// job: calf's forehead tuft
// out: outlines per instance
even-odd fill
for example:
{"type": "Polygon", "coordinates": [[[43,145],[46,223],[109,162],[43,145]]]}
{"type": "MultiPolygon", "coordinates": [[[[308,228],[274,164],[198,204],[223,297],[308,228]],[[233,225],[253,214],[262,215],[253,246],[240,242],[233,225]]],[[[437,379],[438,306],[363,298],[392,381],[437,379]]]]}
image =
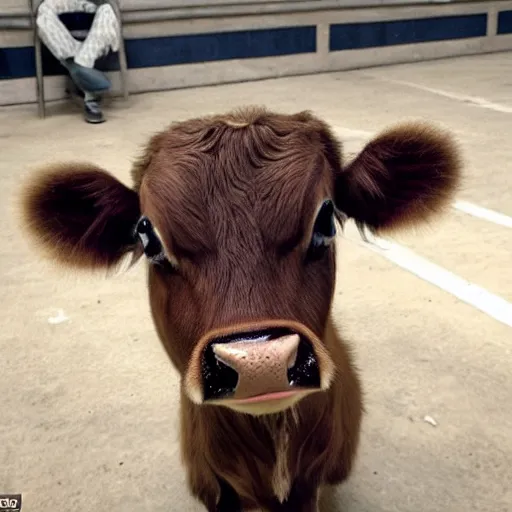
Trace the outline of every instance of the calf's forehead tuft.
{"type": "Polygon", "coordinates": [[[138,190],[147,174],[177,172],[185,166],[178,165],[178,160],[192,159],[201,155],[214,153],[221,147],[228,150],[222,155],[225,159],[229,153],[234,156],[244,149],[268,153],[274,150],[273,158],[277,157],[275,153],[281,151],[281,157],[286,156],[286,152],[295,149],[296,153],[310,154],[322,152],[336,172],[341,165],[341,147],[326,123],[317,118],[307,110],[293,115],[274,113],[262,107],[238,108],[224,115],[213,115],[174,123],[168,128],[153,136],[138,159],[133,163],[132,174],[135,189],[138,190]],[[244,133],[244,137],[233,137],[237,131],[244,133]],[[162,166],[162,161],[168,164],[162,166]]]}

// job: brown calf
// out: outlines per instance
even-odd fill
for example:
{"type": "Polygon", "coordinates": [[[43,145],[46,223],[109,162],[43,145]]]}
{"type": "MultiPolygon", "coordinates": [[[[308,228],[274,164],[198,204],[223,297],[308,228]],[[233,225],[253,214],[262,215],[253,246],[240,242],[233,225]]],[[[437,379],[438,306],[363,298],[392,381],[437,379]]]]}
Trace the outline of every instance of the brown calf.
{"type": "Polygon", "coordinates": [[[25,189],[23,206],[26,224],[50,256],[67,265],[91,269],[112,267],[130,252],[134,261],[145,253],[149,261],[149,294],[154,324],[170,359],[181,375],[182,450],[191,491],[211,511],[233,511],[258,507],[273,511],[316,512],[320,486],[344,481],[350,473],[358,444],[362,407],[360,384],[348,348],[335,329],[330,313],[335,281],[335,219],[353,218],[359,225],[377,231],[400,228],[429,219],[450,201],[459,179],[459,157],[450,136],[427,125],[406,124],[385,132],[370,142],[351,164],[344,164],[338,142],[327,126],[309,113],[278,115],[259,108],[178,123],[153,137],[133,169],[133,190],[94,165],[75,163],[53,166],[31,180],[25,189]]]}

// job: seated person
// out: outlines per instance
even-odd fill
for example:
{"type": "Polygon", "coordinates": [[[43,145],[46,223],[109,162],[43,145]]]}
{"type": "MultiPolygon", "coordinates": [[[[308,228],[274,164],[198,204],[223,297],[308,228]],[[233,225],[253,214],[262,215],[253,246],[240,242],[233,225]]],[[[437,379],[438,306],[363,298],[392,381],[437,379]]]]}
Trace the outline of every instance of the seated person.
{"type": "Polygon", "coordinates": [[[83,93],[84,101],[85,121],[92,123],[100,123],[105,121],[98,102],[98,94],[110,88],[111,84],[107,77],[101,72],[94,68],[96,60],[111,51],[118,52],[120,40],[119,22],[114,9],[109,0],[43,0],[37,11],[37,25],[39,35],[42,41],[56,58],[66,67],[74,84],[83,93]],[[63,13],[94,13],[94,18],[85,40],[81,41],[74,38],[59,17],[63,13]]]}

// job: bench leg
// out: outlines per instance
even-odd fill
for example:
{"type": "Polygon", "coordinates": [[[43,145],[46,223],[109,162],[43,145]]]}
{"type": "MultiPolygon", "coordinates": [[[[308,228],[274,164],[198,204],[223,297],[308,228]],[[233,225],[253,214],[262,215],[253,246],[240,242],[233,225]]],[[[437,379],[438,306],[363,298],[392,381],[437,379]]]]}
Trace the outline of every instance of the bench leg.
{"type": "Polygon", "coordinates": [[[45,104],[44,81],[43,70],[42,66],[42,62],[41,41],[35,32],[35,42],[34,47],[35,53],[36,75],[37,92],[38,108],[39,118],[45,118],[45,104]]]}

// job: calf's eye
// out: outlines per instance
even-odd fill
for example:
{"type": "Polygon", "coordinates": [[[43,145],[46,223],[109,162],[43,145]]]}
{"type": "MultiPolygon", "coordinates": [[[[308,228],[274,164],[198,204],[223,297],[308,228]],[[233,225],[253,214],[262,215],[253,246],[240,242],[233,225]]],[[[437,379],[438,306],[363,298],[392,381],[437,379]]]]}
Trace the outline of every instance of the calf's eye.
{"type": "Polygon", "coordinates": [[[308,259],[313,260],[318,259],[324,255],[326,251],[333,242],[336,234],[334,210],[334,206],[331,200],[325,200],[322,204],[319,210],[314,224],[312,236],[308,252],[308,259]]]}
{"type": "Polygon", "coordinates": [[[136,232],[142,244],[146,257],[151,261],[157,263],[166,261],[165,254],[161,243],[155,232],[151,223],[147,217],[142,217],[137,224],[136,228],[136,232]]]}

